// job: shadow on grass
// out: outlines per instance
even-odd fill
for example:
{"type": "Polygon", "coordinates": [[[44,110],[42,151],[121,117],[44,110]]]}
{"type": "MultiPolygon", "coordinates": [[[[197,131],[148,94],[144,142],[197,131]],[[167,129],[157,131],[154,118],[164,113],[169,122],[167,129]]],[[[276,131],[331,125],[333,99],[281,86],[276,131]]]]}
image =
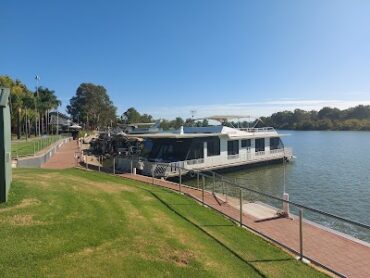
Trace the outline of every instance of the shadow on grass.
{"type": "MultiPolygon", "coordinates": [[[[183,219],[198,229],[214,240],[224,248],[227,250],[241,261],[247,265],[251,268],[261,277],[268,277],[264,274],[252,264],[237,253],[214,236],[204,229],[203,229],[201,225],[199,225],[180,213],[172,207],[162,199],[156,194],[148,189],[144,189],[148,192],[170,210],[183,219]]],[[[214,226],[212,225],[203,225],[203,227],[206,226],[214,226]]],[[[226,226],[235,226],[231,224],[226,226]]],[[[266,261],[267,263],[267,260],[260,260],[262,261],[266,261]]],[[[261,262],[260,261],[253,261],[256,262],[261,262]]],[[[270,260],[272,261],[270,262],[274,261],[276,260],[270,260]]]]}

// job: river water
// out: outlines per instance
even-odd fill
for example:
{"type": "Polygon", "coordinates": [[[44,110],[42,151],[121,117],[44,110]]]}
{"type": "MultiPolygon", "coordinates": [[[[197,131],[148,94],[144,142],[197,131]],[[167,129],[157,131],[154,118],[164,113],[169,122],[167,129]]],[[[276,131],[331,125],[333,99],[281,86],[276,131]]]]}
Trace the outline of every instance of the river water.
{"type": "MultiPolygon", "coordinates": [[[[279,131],[279,133],[290,135],[283,138],[285,146],[293,148],[295,159],[286,165],[285,191],[291,196],[289,200],[359,222],[370,225],[370,132],[332,131],[279,131]]],[[[241,178],[245,186],[276,196],[282,196],[284,189],[284,169],[282,164],[271,165],[227,173],[225,176],[241,178]]],[[[370,231],[346,224],[326,217],[322,217],[317,214],[305,212],[307,218],[359,238],[370,242],[370,231]]]]}

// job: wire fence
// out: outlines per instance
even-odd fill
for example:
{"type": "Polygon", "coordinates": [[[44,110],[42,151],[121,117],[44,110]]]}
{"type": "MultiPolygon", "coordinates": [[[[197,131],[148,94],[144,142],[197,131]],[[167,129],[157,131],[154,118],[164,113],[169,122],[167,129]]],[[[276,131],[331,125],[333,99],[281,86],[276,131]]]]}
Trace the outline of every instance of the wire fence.
{"type": "MultiPolygon", "coordinates": [[[[190,170],[180,167],[171,170],[172,174],[176,170],[176,174],[171,182],[165,181],[161,175],[169,164],[155,163],[151,173],[150,182],[176,190],[186,194],[207,206],[217,210],[237,222],[242,226],[248,228],[297,255],[299,260],[312,262],[341,277],[353,277],[357,276],[370,277],[370,225],[358,222],[288,200],[290,195],[274,196],[248,187],[245,180],[226,177],[212,171],[204,171],[190,170]]],[[[105,160],[100,156],[95,158],[82,155],[80,162],[85,168],[116,174],[126,172],[136,174],[139,159],[126,160],[124,167],[118,163],[116,157],[105,160]]]]}
{"type": "Polygon", "coordinates": [[[48,135],[40,137],[33,138],[28,140],[23,140],[19,141],[13,140],[12,143],[12,159],[16,159],[29,156],[35,156],[41,151],[47,148],[53,144],[64,138],[68,137],[70,135],[59,134],[61,135],[48,135]]]}

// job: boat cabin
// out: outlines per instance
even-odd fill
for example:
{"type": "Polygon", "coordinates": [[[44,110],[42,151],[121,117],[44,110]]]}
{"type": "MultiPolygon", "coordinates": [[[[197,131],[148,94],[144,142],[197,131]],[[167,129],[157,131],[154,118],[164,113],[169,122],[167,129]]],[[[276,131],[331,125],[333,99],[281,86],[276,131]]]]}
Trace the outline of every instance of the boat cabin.
{"type": "Polygon", "coordinates": [[[145,139],[141,168],[143,174],[168,177],[178,175],[178,168],[182,168],[183,171],[200,170],[213,170],[263,162],[275,161],[284,159],[288,160],[292,158],[292,150],[284,147],[280,134],[273,128],[233,128],[225,126],[210,126],[208,127],[181,127],[180,130],[162,133],[146,134],[140,135],[145,139]]]}

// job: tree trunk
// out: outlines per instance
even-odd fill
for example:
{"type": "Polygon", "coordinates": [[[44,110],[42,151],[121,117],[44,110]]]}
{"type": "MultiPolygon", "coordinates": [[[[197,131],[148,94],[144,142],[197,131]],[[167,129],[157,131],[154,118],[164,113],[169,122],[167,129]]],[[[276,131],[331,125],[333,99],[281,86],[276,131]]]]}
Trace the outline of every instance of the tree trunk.
{"type": "Polygon", "coordinates": [[[42,136],[44,133],[44,117],[43,113],[40,113],[40,118],[41,122],[40,120],[41,124],[41,129],[40,129],[42,136]]]}
{"type": "Polygon", "coordinates": [[[37,137],[37,124],[38,126],[37,119],[37,112],[35,116],[35,120],[34,133],[35,137],[37,137]]]}
{"type": "Polygon", "coordinates": [[[21,137],[21,114],[20,116],[21,112],[21,109],[19,108],[18,107],[17,123],[17,139],[19,140],[21,137]]]}
{"type": "Polygon", "coordinates": [[[28,140],[28,128],[29,130],[28,125],[28,118],[27,107],[25,110],[25,127],[26,141],[28,140]]]}
{"type": "Polygon", "coordinates": [[[49,134],[48,119],[47,114],[48,116],[48,110],[46,110],[45,113],[45,133],[48,134],[49,134]]]}

